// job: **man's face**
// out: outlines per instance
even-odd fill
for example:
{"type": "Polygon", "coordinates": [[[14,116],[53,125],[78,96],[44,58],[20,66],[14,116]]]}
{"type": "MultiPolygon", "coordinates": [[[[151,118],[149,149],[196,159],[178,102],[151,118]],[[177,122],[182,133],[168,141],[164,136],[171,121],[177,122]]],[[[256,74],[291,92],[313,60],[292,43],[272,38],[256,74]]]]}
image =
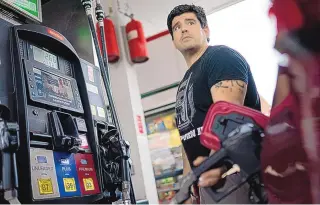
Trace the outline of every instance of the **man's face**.
{"type": "Polygon", "coordinates": [[[195,14],[191,12],[188,12],[175,17],[172,22],[173,40],[173,42],[175,46],[179,51],[183,52],[192,49],[196,48],[200,48],[202,46],[207,44],[207,39],[209,36],[209,31],[208,27],[202,28],[200,22],[197,18],[195,14]]]}

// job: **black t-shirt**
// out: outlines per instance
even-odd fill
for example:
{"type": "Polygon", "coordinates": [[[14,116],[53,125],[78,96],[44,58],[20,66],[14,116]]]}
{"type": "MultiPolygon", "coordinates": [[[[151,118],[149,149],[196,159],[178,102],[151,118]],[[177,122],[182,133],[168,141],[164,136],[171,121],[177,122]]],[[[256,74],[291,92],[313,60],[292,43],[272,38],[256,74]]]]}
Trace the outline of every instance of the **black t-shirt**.
{"type": "Polygon", "coordinates": [[[209,46],[205,52],[191,67],[185,74],[179,85],[176,98],[176,122],[181,138],[182,143],[191,166],[193,166],[193,161],[199,156],[209,156],[210,150],[203,146],[200,142],[199,136],[200,136],[204,120],[209,109],[213,102],[210,90],[212,86],[221,81],[228,80],[240,80],[247,83],[247,90],[244,105],[257,110],[261,111],[260,100],[253,77],[248,64],[244,58],[236,51],[226,46],[209,46]]]}

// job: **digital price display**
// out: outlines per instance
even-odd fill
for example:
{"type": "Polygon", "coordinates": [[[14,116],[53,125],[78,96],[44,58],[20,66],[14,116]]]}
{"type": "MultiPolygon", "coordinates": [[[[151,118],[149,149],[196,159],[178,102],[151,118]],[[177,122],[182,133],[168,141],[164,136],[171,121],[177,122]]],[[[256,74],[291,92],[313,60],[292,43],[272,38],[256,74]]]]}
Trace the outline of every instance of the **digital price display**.
{"type": "Polygon", "coordinates": [[[75,101],[73,92],[71,84],[71,81],[62,77],[46,72],[40,70],[36,68],[33,68],[34,76],[35,76],[37,95],[39,97],[43,97],[51,102],[52,102],[70,107],[75,107],[75,101]]]}
{"type": "Polygon", "coordinates": [[[28,76],[28,83],[30,99],[35,102],[42,103],[49,105],[79,112],[83,113],[82,103],[77,84],[76,80],[60,73],[52,73],[57,72],[55,69],[41,68],[45,65],[39,65],[40,63],[33,61],[25,61],[26,73],[28,76]]]}
{"type": "Polygon", "coordinates": [[[57,56],[54,55],[44,50],[34,46],[32,46],[33,52],[33,57],[35,61],[42,63],[52,68],[58,69],[58,60],[57,56]]]}

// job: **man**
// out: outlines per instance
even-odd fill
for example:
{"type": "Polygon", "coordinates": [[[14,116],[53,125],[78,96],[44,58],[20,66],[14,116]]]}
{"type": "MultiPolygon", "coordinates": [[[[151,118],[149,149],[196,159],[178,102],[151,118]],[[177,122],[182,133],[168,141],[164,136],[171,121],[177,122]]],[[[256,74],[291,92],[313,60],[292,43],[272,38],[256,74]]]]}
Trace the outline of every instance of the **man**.
{"type": "MultiPolygon", "coordinates": [[[[188,68],[178,88],[176,106],[176,121],[183,144],[184,174],[188,173],[192,167],[197,166],[210,154],[210,150],[201,145],[199,138],[204,120],[208,110],[213,103],[219,101],[227,101],[236,104],[247,106],[260,111],[260,99],[248,64],[244,58],[236,51],[226,46],[208,46],[210,33],[205,13],[202,7],[191,5],[179,5],[172,10],[167,19],[167,25],[175,46],[185,58],[188,68]]],[[[222,166],[221,168],[213,169],[205,173],[200,177],[198,186],[200,187],[200,199],[201,203],[216,203],[210,197],[203,187],[211,187],[217,184],[220,180],[222,174],[226,171],[222,166]]],[[[246,184],[220,203],[250,203],[248,197],[248,185],[246,184]]],[[[191,199],[186,203],[191,203],[191,199]]]]}

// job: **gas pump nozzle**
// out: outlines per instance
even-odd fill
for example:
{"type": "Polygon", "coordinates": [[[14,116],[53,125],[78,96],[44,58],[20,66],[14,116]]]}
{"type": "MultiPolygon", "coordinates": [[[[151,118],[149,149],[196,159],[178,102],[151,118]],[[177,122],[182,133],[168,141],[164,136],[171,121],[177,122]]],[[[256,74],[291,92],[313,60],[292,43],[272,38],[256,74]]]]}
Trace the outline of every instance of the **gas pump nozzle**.
{"type": "Polygon", "coordinates": [[[54,149],[57,149],[67,151],[72,153],[76,153],[79,152],[82,141],[79,137],[78,131],[74,122],[69,114],[57,112],[58,111],[52,111],[52,112],[48,114],[48,117],[51,127],[53,138],[54,149]]]}
{"type": "Polygon", "coordinates": [[[121,180],[122,199],[116,203],[125,204],[125,202],[130,203],[132,197],[129,195],[133,194],[132,190],[131,180],[125,180],[132,174],[130,173],[131,169],[132,163],[130,159],[130,143],[127,141],[119,138],[119,133],[117,129],[112,125],[106,123],[104,128],[99,128],[99,134],[101,141],[101,148],[103,159],[105,163],[104,169],[108,176],[105,176],[111,181],[117,183],[121,180]],[[121,173],[121,177],[120,179],[118,166],[122,168],[121,173]],[[115,159],[110,159],[113,157],[115,159]]]}
{"type": "Polygon", "coordinates": [[[6,121],[10,119],[10,110],[6,106],[0,105],[1,116],[0,117],[0,149],[2,157],[2,173],[1,190],[4,191],[4,199],[8,201],[11,204],[21,204],[19,203],[17,190],[18,186],[18,178],[16,160],[16,153],[19,148],[19,127],[17,123],[10,123],[6,121]]]}
{"type": "Polygon", "coordinates": [[[69,148],[68,151],[71,153],[78,153],[80,151],[80,147],[82,143],[82,140],[80,138],[71,136],[64,136],[66,137],[62,138],[63,143],[61,144],[67,144],[69,148]]]}

